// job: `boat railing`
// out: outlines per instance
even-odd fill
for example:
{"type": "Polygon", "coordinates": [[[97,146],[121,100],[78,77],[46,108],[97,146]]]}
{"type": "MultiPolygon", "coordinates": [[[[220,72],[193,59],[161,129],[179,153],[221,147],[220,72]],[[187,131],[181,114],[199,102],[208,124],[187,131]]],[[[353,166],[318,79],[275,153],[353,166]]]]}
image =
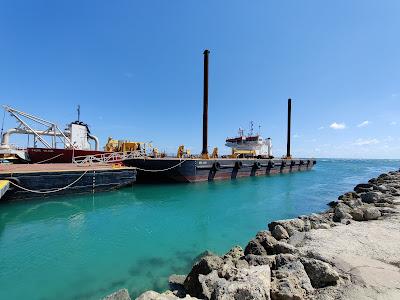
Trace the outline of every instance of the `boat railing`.
{"type": "Polygon", "coordinates": [[[82,165],[105,164],[109,164],[122,162],[126,160],[143,157],[145,156],[145,152],[142,150],[134,150],[136,151],[118,152],[113,152],[97,154],[92,155],[80,156],[76,156],[72,158],[72,162],[77,165],[82,165]]]}

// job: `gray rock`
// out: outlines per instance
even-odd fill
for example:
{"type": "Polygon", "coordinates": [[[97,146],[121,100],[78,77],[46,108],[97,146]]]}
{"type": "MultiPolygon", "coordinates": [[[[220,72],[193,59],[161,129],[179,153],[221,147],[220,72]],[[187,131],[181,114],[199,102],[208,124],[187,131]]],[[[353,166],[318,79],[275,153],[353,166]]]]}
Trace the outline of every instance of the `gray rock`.
{"type": "Polygon", "coordinates": [[[200,274],[205,275],[210,273],[214,270],[219,270],[225,262],[218,256],[212,255],[205,256],[193,266],[191,271],[187,276],[184,282],[184,286],[187,293],[192,296],[199,298],[203,297],[201,283],[200,285],[198,277],[200,274]]]}
{"type": "Polygon", "coordinates": [[[292,299],[302,299],[306,298],[313,290],[309,277],[305,271],[303,266],[300,261],[294,261],[286,264],[280,267],[276,270],[272,272],[271,293],[271,299],[275,300],[292,299]]]}
{"type": "Polygon", "coordinates": [[[244,257],[250,266],[267,265],[269,265],[270,268],[274,268],[275,266],[275,255],[270,255],[266,256],[266,255],[263,256],[251,254],[249,254],[244,257]]]}
{"type": "Polygon", "coordinates": [[[328,224],[326,223],[318,223],[320,224],[316,224],[312,227],[315,229],[328,229],[332,227],[328,224]]]}
{"type": "Polygon", "coordinates": [[[370,207],[364,207],[362,208],[363,212],[364,220],[368,221],[369,220],[374,220],[378,219],[381,215],[381,213],[378,208],[372,206],[370,207]]]}
{"type": "Polygon", "coordinates": [[[362,202],[367,203],[372,203],[379,202],[381,197],[381,194],[377,192],[368,192],[360,194],[362,202]]]}
{"type": "Polygon", "coordinates": [[[218,269],[218,275],[219,277],[227,279],[227,280],[233,277],[238,273],[238,269],[237,269],[233,260],[225,260],[223,265],[218,269]]]}
{"type": "MultiPolygon", "coordinates": [[[[270,231],[261,231],[257,233],[256,238],[265,250],[266,250],[267,254],[273,254],[274,245],[278,242],[273,236],[272,236],[270,231]]],[[[255,254],[257,253],[252,253],[255,254]]]]}
{"type": "Polygon", "coordinates": [[[105,300],[131,300],[129,293],[127,289],[121,289],[109,295],[102,299],[105,300]]]}
{"type": "Polygon", "coordinates": [[[284,242],[277,242],[274,246],[274,253],[277,254],[294,254],[298,253],[298,249],[292,245],[289,244],[284,242]]]}
{"type": "Polygon", "coordinates": [[[284,227],[278,224],[278,225],[275,226],[272,232],[273,237],[277,239],[278,240],[284,239],[288,239],[289,238],[289,234],[288,233],[284,227]]]}
{"type": "Polygon", "coordinates": [[[169,288],[171,291],[175,291],[177,295],[182,296],[187,293],[186,292],[184,286],[184,282],[186,278],[186,275],[178,275],[174,274],[169,276],[169,281],[168,279],[169,284],[169,288]]]}
{"type": "Polygon", "coordinates": [[[328,263],[315,259],[306,258],[302,258],[301,261],[307,274],[310,279],[311,283],[314,288],[320,288],[332,285],[336,285],[338,280],[340,279],[339,275],[328,263]]]}
{"type": "Polygon", "coordinates": [[[239,246],[235,246],[227,252],[224,256],[224,258],[230,258],[234,260],[235,261],[240,259],[240,258],[244,256],[244,250],[239,246]]]}
{"type": "Polygon", "coordinates": [[[356,208],[352,210],[351,209],[350,213],[353,219],[353,220],[358,221],[363,221],[364,219],[364,215],[363,210],[359,208],[356,208]]]}
{"type": "Polygon", "coordinates": [[[220,282],[215,289],[210,299],[229,300],[242,300],[240,299],[249,300],[253,299],[256,300],[270,300],[270,287],[271,279],[270,274],[271,274],[269,266],[264,265],[262,266],[253,266],[240,272],[233,281],[220,282]]]}
{"type": "Polygon", "coordinates": [[[373,190],[373,185],[370,183],[366,183],[368,184],[360,184],[356,185],[356,187],[354,189],[355,192],[359,193],[368,192],[373,190]]]}
{"type": "Polygon", "coordinates": [[[288,232],[289,236],[293,235],[296,231],[304,231],[304,221],[298,218],[296,219],[292,219],[280,220],[269,223],[268,226],[269,229],[272,230],[274,229],[276,225],[280,225],[288,232]]]}
{"type": "Polygon", "coordinates": [[[222,284],[226,282],[226,279],[220,278],[219,277],[217,273],[217,271],[212,271],[210,274],[206,275],[199,274],[199,282],[202,288],[202,294],[204,295],[205,299],[211,299],[211,297],[215,290],[217,286],[222,284]]]}
{"type": "Polygon", "coordinates": [[[335,208],[334,212],[333,221],[338,222],[339,222],[343,219],[351,219],[352,217],[350,214],[350,207],[341,203],[339,203],[335,208]]]}
{"type": "Polygon", "coordinates": [[[244,253],[245,255],[249,254],[262,255],[267,255],[267,252],[260,242],[257,238],[251,240],[250,241],[245,248],[244,253]]]}
{"type": "Polygon", "coordinates": [[[279,254],[275,256],[275,264],[276,268],[278,268],[288,264],[297,260],[299,259],[294,255],[292,254],[279,254]]]}
{"type": "Polygon", "coordinates": [[[250,265],[249,264],[245,259],[239,259],[241,260],[237,260],[235,263],[236,268],[238,269],[242,269],[249,268],[250,265]]]}

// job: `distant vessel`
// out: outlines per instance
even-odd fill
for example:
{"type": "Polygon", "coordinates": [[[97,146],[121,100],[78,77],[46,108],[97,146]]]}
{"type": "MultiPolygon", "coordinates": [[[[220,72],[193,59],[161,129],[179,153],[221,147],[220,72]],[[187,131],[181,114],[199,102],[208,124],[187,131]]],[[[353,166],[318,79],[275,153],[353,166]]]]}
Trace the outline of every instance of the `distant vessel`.
{"type": "Polygon", "coordinates": [[[90,133],[88,125],[80,121],[80,109],[78,106],[78,120],[69,124],[66,129],[61,130],[57,124],[5,105],[3,109],[16,119],[18,124],[17,127],[9,129],[2,134],[2,139],[0,149],[0,159],[15,163],[71,163],[74,156],[80,156],[102,154],[106,151],[100,151],[98,138],[90,133]],[[33,147],[20,148],[10,143],[10,139],[11,135],[24,135],[28,137],[28,145],[31,141],[33,147]],[[32,123],[41,128],[34,128],[32,123]],[[94,144],[93,150],[90,141],[94,144]],[[37,147],[39,143],[42,147],[37,147]]]}
{"type": "Polygon", "coordinates": [[[251,122],[250,125],[251,126],[249,135],[246,136],[243,129],[239,128],[238,132],[238,136],[233,138],[227,138],[225,146],[226,146],[232,149],[232,158],[241,157],[246,157],[269,158],[273,158],[272,153],[272,143],[271,138],[264,139],[260,134],[253,134],[253,122],[251,122]]]}

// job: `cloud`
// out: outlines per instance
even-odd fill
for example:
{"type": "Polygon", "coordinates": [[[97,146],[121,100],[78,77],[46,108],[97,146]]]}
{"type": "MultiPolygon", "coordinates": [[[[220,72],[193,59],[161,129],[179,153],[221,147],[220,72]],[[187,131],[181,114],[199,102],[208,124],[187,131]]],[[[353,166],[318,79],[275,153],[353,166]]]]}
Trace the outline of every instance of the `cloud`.
{"type": "Polygon", "coordinates": [[[318,130],[322,130],[326,127],[322,126],[318,128],[318,130]]]}
{"type": "Polygon", "coordinates": [[[333,123],[329,126],[329,127],[336,130],[341,130],[346,128],[346,127],[345,123],[339,123],[335,122],[333,123]]]}
{"type": "Polygon", "coordinates": [[[364,121],[361,123],[356,126],[360,128],[367,127],[371,122],[367,120],[365,121],[364,121]]]}
{"type": "Polygon", "coordinates": [[[397,125],[397,122],[396,121],[393,121],[389,124],[393,126],[397,125]]]}
{"type": "Polygon", "coordinates": [[[379,140],[374,138],[372,139],[364,139],[360,138],[355,141],[354,145],[361,146],[368,145],[372,145],[379,144],[379,140]]]}

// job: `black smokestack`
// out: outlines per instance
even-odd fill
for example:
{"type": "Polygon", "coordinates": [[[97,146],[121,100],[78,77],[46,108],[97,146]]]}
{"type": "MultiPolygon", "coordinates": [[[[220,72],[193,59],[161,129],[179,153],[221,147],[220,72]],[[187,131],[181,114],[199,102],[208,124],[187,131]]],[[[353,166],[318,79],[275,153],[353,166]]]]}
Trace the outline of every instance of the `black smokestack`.
{"type": "Polygon", "coordinates": [[[204,54],[204,80],[203,101],[203,144],[202,155],[207,155],[208,153],[208,75],[209,55],[210,51],[206,49],[203,54],[204,54]]]}
{"type": "Polygon", "coordinates": [[[288,116],[287,133],[287,155],[286,153],[287,158],[291,157],[291,139],[290,141],[291,135],[291,100],[289,97],[288,102],[288,116]]]}

